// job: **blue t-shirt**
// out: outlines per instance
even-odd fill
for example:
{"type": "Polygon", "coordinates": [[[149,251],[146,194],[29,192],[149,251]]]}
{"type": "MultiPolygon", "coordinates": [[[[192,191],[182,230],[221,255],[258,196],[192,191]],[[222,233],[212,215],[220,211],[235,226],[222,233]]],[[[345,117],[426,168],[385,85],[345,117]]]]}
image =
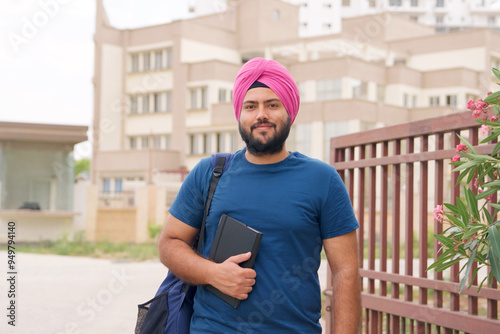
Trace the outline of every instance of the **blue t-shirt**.
{"type": "MultiPolygon", "coordinates": [[[[257,165],[248,162],[244,156],[245,150],[236,152],[228,169],[222,176],[216,189],[207,219],[205,239],[203,243],[202,254],[208,256],[217,228],[220,217],[224,213],[264,233],[254,267],[257,275],[255,284],[247,299],[242,301],[239,307],[235,309],[204,288],[198,286],[194,306],[194,312],[191,323],[191,333],[287,333],[322,333],[319,321],[321,314],[321,291],[317,273],[321,260],[322,240],[351,232],[359,227],[344,185],[333,166],[292,151],[287,158],[275,164],[257,165]]],[[[202,160],[188,175],[169,211],[175,217],[191,226],[199,229],[202,223],[204,202],[208,191],[212,170],[210,157],[202,160]]]]}

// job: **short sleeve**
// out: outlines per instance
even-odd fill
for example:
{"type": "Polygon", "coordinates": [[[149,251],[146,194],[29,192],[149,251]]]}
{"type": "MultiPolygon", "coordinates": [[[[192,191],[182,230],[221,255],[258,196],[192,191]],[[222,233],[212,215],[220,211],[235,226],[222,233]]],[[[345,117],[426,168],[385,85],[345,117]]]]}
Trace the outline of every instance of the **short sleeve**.
{"type": "Polygon", "coordinates": [[[176,218],[185,223],[195,228],[199,229],[201,226],[203,215],[204,204],[208,190],[211,173],[212,169],[211,165],[210,158],[205,158],[200,161],[187,176],[182,185],[174,201],[168,211],[176,218]]]}
{"type": "Polygon", "coordinates": [[[359,224],[354,214],[351,202],[344,184],[341,179],[336,170],[333,170],[328,189],[327,195],[322,208],[320,217],[321,235],[322,239],[327,239],[349,233],[359,228],[359,224]]]}

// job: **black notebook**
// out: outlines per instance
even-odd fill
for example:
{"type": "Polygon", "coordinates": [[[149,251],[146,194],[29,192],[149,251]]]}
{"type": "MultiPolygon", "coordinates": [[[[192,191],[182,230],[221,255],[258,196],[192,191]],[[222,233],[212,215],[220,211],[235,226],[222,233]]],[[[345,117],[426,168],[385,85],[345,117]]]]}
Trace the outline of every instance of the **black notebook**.
{"type": "MultiPolygon", "coordinates": [[[[217,263],[222,263],[229,257],[240,254],[250,252],[252,253],[250,259],[244,262],[240,263],[240,266],[246,268],[252,268],[254,263],[263,234],[256,230],[224,214],[222,214],[209,256],[209,259],[217,263]]],[[[206,288],[231,305],[236,308],[240,305],[240,300],[223,293],[211,285],[207,285],[206,288]]]]}

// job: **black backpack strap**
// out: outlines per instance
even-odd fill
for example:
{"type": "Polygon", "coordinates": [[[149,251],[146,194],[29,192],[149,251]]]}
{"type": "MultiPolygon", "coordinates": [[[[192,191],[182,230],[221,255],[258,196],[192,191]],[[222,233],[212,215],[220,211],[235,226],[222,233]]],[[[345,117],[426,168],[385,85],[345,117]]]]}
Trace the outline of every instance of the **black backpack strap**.
{"type": "Polygon", "coordinates": [[[216,162],[215,167],[214,167],[207,197],[205,204],[204,213],[201,227],[198,241],[197,250],[198,255],[201,250],[201,246],[204,238],[206,222],[206,219],[208,215],[213,197],[216,187],[224,171],[224,166],[226,162],[227,158],[224,156],[218,156],[216,162]]]}

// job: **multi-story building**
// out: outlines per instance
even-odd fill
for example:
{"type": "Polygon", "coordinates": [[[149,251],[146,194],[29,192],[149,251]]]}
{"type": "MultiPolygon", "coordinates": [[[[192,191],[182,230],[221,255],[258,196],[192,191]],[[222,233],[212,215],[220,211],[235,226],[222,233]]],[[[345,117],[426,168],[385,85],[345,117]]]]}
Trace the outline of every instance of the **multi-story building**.
{"type": "Polygon", "coordinates": [[[436,34],[433,29],[391,12],[343,19],[341,33],[307,38],[299,37],[299,7],[277,0],[236,0],[223,12],[139,29],[119,30],[109,25],[102,1],[98,0],[95,42],[95,86],[92,179],[104,193],[122,192],[133,185],[164,182],[173,174],[161,172],[189,170],[203,157],[216,152],[233,152],[242,145],[238,132],[231,101],[233,79],[242,63],[255,56],[275,59],[285,65],[297,81],[301,96],[301,109],[292,129],[287,146],[288,150],[298,150],[313,157],[328,161],[330,138],[347,133],[451,113],[464,110],[468,99],[482,95],[492,87],[491,65],[497,66],[500,59],[500,35],[489,28],[450,33],[436,34]]]}
{"type": "MultiPolygon", "coordinates": [[[[301,37],[314,36],[341,32],[342,19],[381,13],[397,13],[422,24],[434,27],[437,32],[444,32],[455,31],[473,28],[500,28],[500,0],[473,0],[469,1],[457,0],[320,0],[282,0],[284,1],[299,6],[299,32],[301,37]]],[[[237,0],[218,0],[212,1],[198,0],[191,5],[191,11],[198,15],[205,15],[228,10],[235,6],[237,0]]]]}

